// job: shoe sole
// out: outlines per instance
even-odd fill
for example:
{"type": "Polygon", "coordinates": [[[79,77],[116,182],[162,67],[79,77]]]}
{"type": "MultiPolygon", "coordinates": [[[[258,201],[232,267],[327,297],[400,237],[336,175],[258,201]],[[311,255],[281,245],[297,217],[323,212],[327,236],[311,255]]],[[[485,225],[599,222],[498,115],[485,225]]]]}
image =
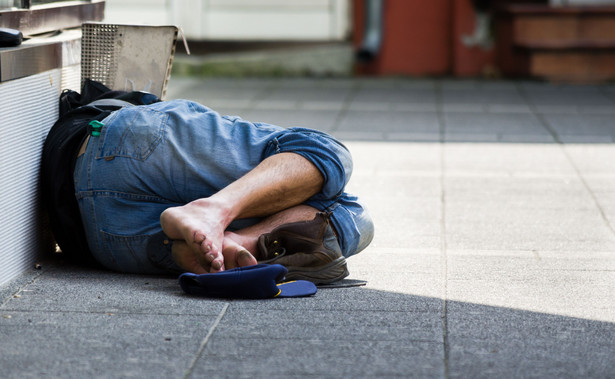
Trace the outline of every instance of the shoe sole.
{"type": "Polygon", "coordinates": [[[312,268],[287,266],[288,272],[286,275],[286,280],[306,280],[316,284],[329,284],[340,280],[349,275],[349,271],[348,271],[345,257],[341,256],[327,265],[312,268]]]}

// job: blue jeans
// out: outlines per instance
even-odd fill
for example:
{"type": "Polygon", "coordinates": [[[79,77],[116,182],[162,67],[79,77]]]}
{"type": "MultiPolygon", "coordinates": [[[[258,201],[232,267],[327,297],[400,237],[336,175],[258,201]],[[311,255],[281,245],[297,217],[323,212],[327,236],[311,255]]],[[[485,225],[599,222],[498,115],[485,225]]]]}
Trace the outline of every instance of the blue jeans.
{"type": "MultiPolygon", "coordinates": [[[[359,252],[371,242],[373,235],[373,225],[367,211],[357,198],[344,192],[344,188],[350,177],[352,169],[350,153],[343,145],[324,133],[314,130],[299,128],[286,129],[273,125],[248,122],[237,117],[223,116],[193,101],[175,100],[144,106],[126,107],[113,113],[104,120],[100,136],[91,136],[84,154],[77,159],[74,174],[75,190],[90,249],[95,258],[106,267],[117,271],[141,273],[159,273],[164,271],[148,257],[148,242],[163,235],[159,221],[160,214],[169,207],[183,205],[197,199],[209,197],[250,171],[266,158],[277,153],[288,152],[299,154],[314,164],[326,179],[322,191],[304,203],[322,211],[330,212],[332,223],[337,231],[342,254],[347,257],[359,252]]],[[[256,223],[258,218],[233,222],[229,228],[238,229],[256,223]]],[[[170,258],[170,246],[165,254],[170,258]]]]}

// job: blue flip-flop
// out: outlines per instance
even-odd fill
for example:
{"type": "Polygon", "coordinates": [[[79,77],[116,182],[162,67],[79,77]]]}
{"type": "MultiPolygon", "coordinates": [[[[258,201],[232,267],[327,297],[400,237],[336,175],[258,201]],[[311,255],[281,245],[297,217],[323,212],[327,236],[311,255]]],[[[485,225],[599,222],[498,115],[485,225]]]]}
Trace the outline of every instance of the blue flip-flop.
{"type": "Polygon", "coordinates": [[[208,297],[227,298],[259,299],[283,297],[301,297],[314,295],[317,291],[316,285],[308,281],[302,280],[283,282],[285,276],[288,271],[284,266],[277,264],[270,265],[264,264],[236,268],[217,273],[203,274],[185,273],[179,276],[179,283],[182,289],[188,294],[208,297]]]}

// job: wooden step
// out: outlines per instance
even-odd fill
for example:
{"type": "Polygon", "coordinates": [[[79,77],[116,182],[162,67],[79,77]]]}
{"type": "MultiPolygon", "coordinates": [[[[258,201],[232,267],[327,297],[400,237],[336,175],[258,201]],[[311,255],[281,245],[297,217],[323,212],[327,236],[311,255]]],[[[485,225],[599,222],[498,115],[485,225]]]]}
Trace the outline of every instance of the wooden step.
{"type": "Polygon", "coordinates": [[[497,30],[505,36],[498,41],[504,45],[499,47],[501,64],[504,74],[507,69],[512,74],[524,74],[555,81],[578,82],[597,82],[615,79],[615,6],[553,7],[542,5],[509,5],[499,10],[501,27],[497,30]]]}
{"type": "Polygon", "coordinates": [[[537,6],[512,6],[508,9],[513,16],[513,29],[515,46],[533,49],[577,49],[581,48],[596,49],[615,49],[615,7],[559,7],[537,6]]]}
{"type": "Polygon", "coordinates": [[[534,76],[544,78],[551,81],[562,82],[594,83],[607,81],[615,79],[615,52],[595,51],[534,51],[530,53],[529,66],[530,74],[534,76]]]}

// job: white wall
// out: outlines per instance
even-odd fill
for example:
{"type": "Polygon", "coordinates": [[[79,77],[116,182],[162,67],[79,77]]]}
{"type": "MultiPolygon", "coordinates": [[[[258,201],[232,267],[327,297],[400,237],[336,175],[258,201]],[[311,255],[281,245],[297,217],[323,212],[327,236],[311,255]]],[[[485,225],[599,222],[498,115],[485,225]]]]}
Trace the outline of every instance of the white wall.
{"type": "Polygon", "coordinates": [[[106,0],[105,23],[151,24],[160,25],[171,24],[181,26],[187,38],[198,40],[258,40],[262,41],[283,40],[342,40],[348,36],[350,25],[350,0],[106,0]]]}

